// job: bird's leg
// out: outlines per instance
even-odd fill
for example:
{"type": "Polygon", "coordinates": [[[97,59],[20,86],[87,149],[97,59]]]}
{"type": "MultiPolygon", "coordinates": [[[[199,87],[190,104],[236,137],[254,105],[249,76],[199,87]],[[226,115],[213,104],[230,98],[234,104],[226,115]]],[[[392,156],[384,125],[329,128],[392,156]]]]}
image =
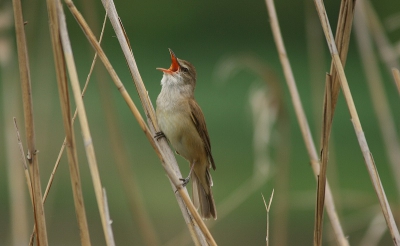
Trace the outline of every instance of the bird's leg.
{"type": "Polygon", "coordinates": [[[164,137],[165,138],[166,137],[164,133],[161,131],[157,132],[156,132],[154,137],[157,141],[164,137]]]}
{"type": "Polygon", "coordinates": [[[182,180],[183,182],[182,186],[184,187],[189,183],[191,174],[195,165],[196,162],[194,161],[190,169],[188,176],[185,178],[180,178],[181,182],[182,180]]]}

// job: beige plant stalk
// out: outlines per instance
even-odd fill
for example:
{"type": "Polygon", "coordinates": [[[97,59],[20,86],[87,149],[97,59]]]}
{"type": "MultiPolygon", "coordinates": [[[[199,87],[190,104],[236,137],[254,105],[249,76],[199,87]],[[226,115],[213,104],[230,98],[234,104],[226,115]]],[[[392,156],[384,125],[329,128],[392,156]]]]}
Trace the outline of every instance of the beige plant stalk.
{"type": "MultiPolygon", "coordinates": [[[[306,117],[304,111],[297,88],[296,84],[289,60],[286,51],[280,29],[273,0],[266,0],[267,7],[270,18],[270,22],[275,41],[284,73],[289,89],[296,114],[310,160],[314,175],[317,180],[320,173],[320,165],[315,145],[312,138],[308,122],[306,117]]],[[[348,245],[348,243],[339,220],[339,218],[336,212],[332,194],[328,182],[326,182],[325,205],[329,218],[336,236],[336,239],[339,245],[348,245]]]]}
{"type": "Polygon", "coordinates": [[[59,7],[58,16],[59,14],[60,30],[60,34],[62,46],[72,88],[73,93],[78,110],[78,114],[81,127],[84,144],[91,174],[97,202],[99,209],[103,229],[105,236],[106,242],[108,246],[114,246],[115,244],[112,231],[110,225],[109,215],[105,205],[106,200],[103,195],[103,186],[102,186],[99,172],[93,143],[83,100],[81,96],[81,90],[73,55],[65,22],[65,18],[61,7],[59,7]]]}
{"type": "Polygon", "coordinates": [[[330,27],[327,14],[323,2],[320,0],[315,0],[316,8],[319,15],[322,26],[333,61],[338,73],[340,84],[349,109],[353,125],[365,162],[368,171],[373,185],[379,200],[383,214],[395,245],[400,245],[400,235],[387,199],[373,158],[368,146],[366,138],[364,134],[350,90],[339,55],[337,47],[334,42],[332,31],[330,27]]]}
{"type": "MultiPolygon", "coordinates": [[[[330,73],[326,75],[325,89],[323,107],[323,114],[321,140],[321,168],[318,181],[317,197],[314,236],[314,244],[318,245],[322,245],[322,237],[323,215],[325,199],[326,174],[329,155],[329,143],[333,118],[340,89],[340,85],[336,68],[332,61],[331,64],[330,73]]],[[[355,4],[355,0],[342,0],[341,3],[337,28],[335,38],[335,42],[338,48],[338,53],[343,66],[345,65],[347,57],[354,12],[355,4]]]]}
{"type": "Polygon", "coordinates": [[[29,166],[32,184],[32,193],[33,203],[34,219],[36,227],[37,243],[40,246],[48,246],[47,232],[44,209],[43,207],[38,158],[38,150],[36,149],[34,125],[32,92],[31,87],[30,71],[27,47],[25,35],[24,24],[21,2],[20,0],[13,0],[13,4],[14,14],[16,33],[19,67],[22,92],[23,105],[28,149],[27,158],[29,166]]]}
{"type": "Polygon", "coordinates": [[[82,191],[78,160],[74,133],[72,125],[72,120],[70,112],[70,105],[66,67],[64,59],[65,55],[63,50],[60,31],[66,29],[64,17],[62,14],[60,3],[57,1],[47,1],[49,18],[50,30],[52,42],[53,50],[59,93],[60,102],[61,106],[64,125],[66,136],[66,143],[70,174],[74,200],[75,209],[77,217],[80,232],[81,244],[87,246],[91,245],[87,220],[82,191]],[[61,10],[57,11],[59,7],[61,10]]]}

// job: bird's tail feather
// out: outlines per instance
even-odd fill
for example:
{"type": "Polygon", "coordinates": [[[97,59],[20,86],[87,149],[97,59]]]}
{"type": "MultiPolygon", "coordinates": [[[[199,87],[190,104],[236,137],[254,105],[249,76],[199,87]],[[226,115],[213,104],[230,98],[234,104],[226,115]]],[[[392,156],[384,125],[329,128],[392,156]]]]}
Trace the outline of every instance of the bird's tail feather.
{"type": "Polygon", "coordinates": [[[194,171],[191,175],[192,183],[192,188],[193,202],[195,206],[198,210],[203,219],[207,219],[212,218],[216,219],[217,218],[217,214],[215,205],[211,189],[212,183],[211,177],[208,170],[207,171],[207,178],[206,178],[208,187],[207,191],[200,182],[200,181],[195,172],[194,171]]]}

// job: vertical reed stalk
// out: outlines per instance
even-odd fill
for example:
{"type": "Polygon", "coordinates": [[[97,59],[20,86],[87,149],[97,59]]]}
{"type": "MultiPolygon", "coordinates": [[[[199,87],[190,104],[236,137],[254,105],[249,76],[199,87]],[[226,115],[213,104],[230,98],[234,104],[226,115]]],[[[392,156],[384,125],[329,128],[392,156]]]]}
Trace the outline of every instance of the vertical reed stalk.
{"type": "MultiPolygon", "coordinates": [[[[75,100],[78,110],[78,114],[80,122],[86,153],[91,174],[97,202],[99,209],[103,229],[105,236],[107,246],[114,246],[115,244],[112,234],[109,230],[109,220],[107,220],[107,212],[104,205],[103,189],[98,168],[95,152],[91,135],[85,108],[81,95],[81,91],[73,55],[65,22],[65,17],[60,16],[59,21],[63,24],[60,24],[60,31],[61,41],[71,84],[75,100]]],[[[61,7],[59,14],[62,14],[61,7]]]]}
{"type": "MultiPolygon", "coordinates": [[[[316,245],[322,245],[322,232],[323,210],[325,199],[326,173],[328,161],[329,145],[329,141],[334,113],[340,88],[337,73],[335,67],[332,62],[330,72],[326,77],[323,111],[323,120],[321,138],[321,169],[318,181],[317,199],[316,208],[314,243],[316,245]]],[[[338,53],[340,54],[340,58],[343,64],[345,64],[347,56],[350,38],[352,22],[354,13],[355,0],[342,0],[340,8],[338,23],[336,31],[335,41],[338,47],[338,53]]]]}
{"type": "MultiPolygon", "coordinates": [[[[55,163],[51,174],[47,184],[46,189],[43,196],[43,203],[45,203],[48,195],[50,191],[54,178],[54,176],[57,170],[66,146],[67,144],[67,138],[65,137],[60,149],[58,156],[55,163]]],[[[82,98],[84,97],[87,88],[90,80],[91,75],[93,71],[95,63],[97,59],[97,52],[94,56],[90,69],[89,73],[86,80],[84,87],[81,94],[82,98]]],[[[77,116],[78,112],[77,107],[71,120],[73,125],[77,116]]],[[[104,32],[105,25],[105,21],[104,20],[101,34],[99,40],[99,42],[101,42],[104,32]]],[[[33,241],[34,231],[31,236],[31,239],[29,245],[33,245],[33,241]]]]}
{"type": "Polygon", "coordinates": [[[67,29],[63,26],[64,22],[59,20],[63,20],[62,9],[61,5],[58,1],[48,0],[47,2],[49,19],[49,23],[53,49],[54,59],[56,70],[60,101],[65,131],[66,133],[66,142],[72,189],[73,191],[74,202],[80,233],[81,245],[91,246],[88,226],[86,218],[86,214],[82,192],[77,153],[76,149],[75,138],[72,125],[72,120],[70,112],[70,104],[66,71],[63,51],[60,38],[60,29],[67,29]],[[57,11],[57,7],[62,10],[57,11]]]}
{"type": "MultiPolygon", "coordinates": [[[[313,141],[307,119],[305,115],[291,67],[282,38],[274,4],[273,0],[266,0],[267,7],[270,18],[270,22],[273,34],[284,73],[289,89],[297,118],[303,137],[311,163],[314,175],[317,180],[320,173],[320,165],[315,145],[313,141]]],[[[328,182],[326,182],[325,204],[327,211],[329,217],[339,245],[348,245],[347,239],[344,235],[338,216],[336,212],[332,194],[328,182]]]]}
{"type": "Polygon", "coordinates": [[[368,171],[373,185],[378,197],[382,211],[391,234],[393,241],[395,245],[400,245],[400,235],[391,210],[389,205],[375,164],[367,143],[357,112],[344,71],[339,55],[338,50],[334,42],[332,31],[330,27],[327,14],[323,2],[320,0],[314,0],[324,32],[333,61],[338,73],[340,84],[349,109],[355,131],[366,165],[368,171]]]}
{"type": "MultiPolygon", "coordinates": [[[[52,183],[54,179],[55,172],[57,171],[59,163],[60,163],[61,157],[65,149],[65,147],[67,143],[67,139],[65,137],[64,140],[62,144],[52,172],[48,181],[45,192],[43,196],[43,202],[45,202],[48,194],[50,190],[52,183]]],[[[90,69],[89,73],[86,80],[84,87],[81,94],[82,98],[84,97],[87,88],[90,80],[91,75],[93,71],[95,63],[97,59],[97,52],[94,56],[90,69]]],[[[76,108],[73,115],[72,120],[71,119],[73,125],[77,116],[78,112],[77,108],[76,108]]],[[[103,35],[105,26],[105,22],[104,21],[101,34],[99,39],[99,43],[101,42],[103,35]]]]}
{"type": "Polygon", "coordinates": [[[44,210],[42,200],[42,193],[41,189],[38,156],[38,150],[36,149],[33,112],[33,108],[31,84],[27,46],[25,36],[22,8],[20,0],[13,0],[13,4],[15,24],[16,31],[17,45],[19,65],[23,104],[25,123],[25,127],[27,139],[28,151],[27,157],[31,176],[32,183],[33,207],[37,238],[37,244],[40,246],[48,246],[46,224],[44,210]]]}

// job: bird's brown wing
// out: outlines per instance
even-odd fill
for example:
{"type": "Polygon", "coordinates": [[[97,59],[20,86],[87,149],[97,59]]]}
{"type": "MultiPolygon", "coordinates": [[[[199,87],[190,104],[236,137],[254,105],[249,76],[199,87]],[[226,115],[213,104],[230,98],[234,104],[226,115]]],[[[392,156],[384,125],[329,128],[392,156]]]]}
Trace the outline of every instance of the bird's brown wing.
{"type": "Polygon", "coordinates": [[[208,156],[210,163],[215,171],[216,167],[212,156],[211,150],[211,146],[209,136],[206,125],[205,119],[201,109],[194,99],[190,99],[189,102],[190,107],[191,111],[191,117],[194,124],[204,144],[206,152],[208,156]]]}

